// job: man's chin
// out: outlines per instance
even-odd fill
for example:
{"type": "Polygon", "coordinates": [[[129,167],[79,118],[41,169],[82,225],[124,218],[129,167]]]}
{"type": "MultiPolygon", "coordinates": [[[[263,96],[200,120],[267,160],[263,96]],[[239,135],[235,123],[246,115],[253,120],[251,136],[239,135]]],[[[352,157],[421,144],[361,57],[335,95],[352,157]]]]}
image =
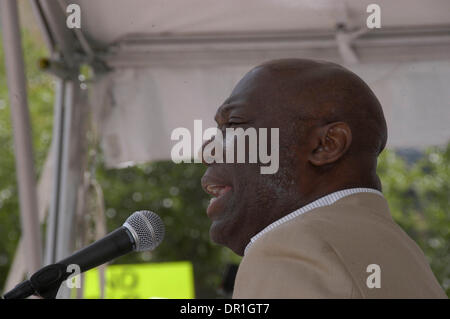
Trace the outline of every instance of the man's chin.
{"type": "Polygon", "coordinates": [[[215,220],[217,221],[212,221],[209,232],[210,237],[213,242],[220,245],[226,245],[226,234],[224,234],[224,222],[220,220],[215,220]]]}
{"type": "Polygon", "coordinates": [[[209,232],[210,237],[211,241],[219,245],[225,246],[232,250],[232,251],[238,255],[243,256],[245,246],[237,242],[237,237],[227,232],[226,221],[222,220],[217,220],[212,222],[209,232]]]}

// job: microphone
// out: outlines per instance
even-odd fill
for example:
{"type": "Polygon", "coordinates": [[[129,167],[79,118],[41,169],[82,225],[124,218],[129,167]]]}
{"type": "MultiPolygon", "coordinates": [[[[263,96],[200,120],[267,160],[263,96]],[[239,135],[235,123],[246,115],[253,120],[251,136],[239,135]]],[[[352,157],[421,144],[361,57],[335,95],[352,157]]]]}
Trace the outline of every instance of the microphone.
{"type": "Polygon", "coordinates": [[[123,225],[119,228],[110,233],[103,238],[76,252],[72,255],[56,263],[44,267],[32,275],[29,280],[24,281],[3,296],[4,299],[22,299],[35,294],[47,299],[54,299],[62,282],[72,274],[67,272],[68,266],[75,264],[80,268],[80,272],[86,271],[132,251],[145,251],[155,249],[163,240],[165,233],[165,227],[160,217],[152,211],[143,211],[138,211],[129,216],[123,225]]]}

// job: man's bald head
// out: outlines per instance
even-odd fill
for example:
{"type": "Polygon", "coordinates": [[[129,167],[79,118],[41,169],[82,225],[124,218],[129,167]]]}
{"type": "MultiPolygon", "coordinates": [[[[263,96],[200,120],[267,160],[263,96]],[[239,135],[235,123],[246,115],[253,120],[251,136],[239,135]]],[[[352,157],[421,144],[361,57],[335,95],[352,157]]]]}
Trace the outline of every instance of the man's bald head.
{"type": "Polygon", "coordinates": [[[377,98],[364,81],[352,72],[339,65],[330,62],[301,59],[284,59],[270,61],[256,67],[250,72],[261,73],[261,77],[268,77],[278,91],[277,98],[281,105],[287,106],[292,113],[292,120],[321,120],[327,123],[342,121],[347,122],[352,131],[353,137],[351,152],[360,152],[378,154],[384,149],[387,139],[387,127],[381,106],[377,98]]]}
{"type": "Polygon", "coordinates": [[[385,119],[379,102],[369,87],[355,74],[336,64],[302,59],[286,59],[267,62],[254,68],[236,85],[231,94],[219,108],[215,118],[220,129],[232,128],[279,129],[279,169],[274,175],[260,175],[261,163],[251,164],[210,163],[203,179],[204,187],[210,184],[228,186],[226,198],[215,200],[212,226],[210,231],[211,237],[215,242],[226,245],[241,255],[251,237],[276,220],[324,195],[346,188],[365,187],[381,189],[381,185],[376,173],[377,157],[386,144],[387,134],[385,119]]]}

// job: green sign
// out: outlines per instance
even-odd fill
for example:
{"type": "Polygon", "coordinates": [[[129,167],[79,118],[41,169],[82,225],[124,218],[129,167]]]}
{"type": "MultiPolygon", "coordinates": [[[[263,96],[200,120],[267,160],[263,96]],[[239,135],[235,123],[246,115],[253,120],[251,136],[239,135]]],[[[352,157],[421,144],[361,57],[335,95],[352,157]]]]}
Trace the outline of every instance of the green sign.
{"type": "MultiPolygon", "coordinates": [[[[106,267],[105,276],[105,298],[110,299],[127,299],[131,298],[136,299],[163,298],[194,298],[194,288],[192,264],[189,262],[170,262],[171,263],[135,264],[112,265],[106,267]]],[[[100,298],[100,287],[99,270],[96,268],[85,273],[84,294],[84,298],[100,298]]]]}

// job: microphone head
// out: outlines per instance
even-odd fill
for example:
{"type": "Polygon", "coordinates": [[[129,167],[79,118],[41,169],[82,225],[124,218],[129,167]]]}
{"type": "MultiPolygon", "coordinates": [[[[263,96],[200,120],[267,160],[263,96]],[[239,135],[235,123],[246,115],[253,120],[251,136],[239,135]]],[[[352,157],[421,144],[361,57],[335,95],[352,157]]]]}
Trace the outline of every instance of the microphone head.
{"type": "Polygon", "coordinates": [[[164,237],[165,233],[165,227],[160,217],[156,214],[150,211],[144,210],[135,212],[130,216],[127,219],[123,225],[125,227],[129,230],[133,237],[135,241],[135,251],[143,251],[152,250],[156,248],[162,241],[164,237]]]}

